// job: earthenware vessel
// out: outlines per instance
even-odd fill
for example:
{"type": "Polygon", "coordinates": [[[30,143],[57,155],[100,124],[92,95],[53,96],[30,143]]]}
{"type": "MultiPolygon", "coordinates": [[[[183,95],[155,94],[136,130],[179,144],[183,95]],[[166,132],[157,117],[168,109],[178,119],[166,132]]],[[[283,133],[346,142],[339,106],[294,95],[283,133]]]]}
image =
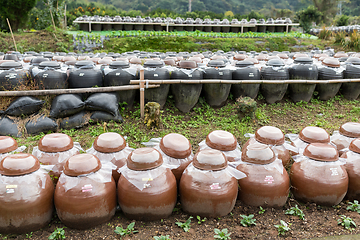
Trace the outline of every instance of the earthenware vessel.
{"type": "MultiPolygon", "coordinates": [[[[260,73],[258,68],[254,66],[254,62],[253,62],[249,60],[241,60],[243,61],[238,61],[235,66],[236,70],[233,71],[232,75],[232,79],[235,80],[260,80],[260,73]]],[[[260,86],[260,84],[233,84],[231,87],[231,91],[235,98],[241,97],[239,96],[245,97],[247,96],[252,98],[255,99],[258,94],[260,86]]]]}
{"type": "Polygon", "coordinates": [[[54,197],[57,214],[60,220],[68,227],[78,229],[87,229],[108,221],[114,216],[116,207],[116,185],[112,175],[112,167],[102,164],[98,158],[91,154],[86,153],[73,156],[67,160],[64,166],[64,170],[57,183],[54,197]]]}
{"type": "Polygon", "coordinates": [[[9,136],[0,136],[0,161],[7,156],[13,151],[17,150],[18,149],[18,145],[17,141],[13,138],[9,136]]]}
{"type": "Polygon", "coordinates": [[[303,155],[296,157],[295,162],[291,167],[290,176],[292,188],[291,190],[297,200],[305,202],[313,202],[319,205],[331,206],[339,204],[346,194],[348,187],[348,175],[343,164],[346,163],[340,160],[336,148],[326,143],[312,143],[305,148],[303,155]]]}
{"type": "Polygon", "coordinates": [[[239,180],[239,199],[244,203],[251,206],[274,207],[281,207],[286,203],[289,192],[290,184],[289,176],[282,164],[281,160],[277,158],[273,150],[267,145],[259,143],[253,143],[243,149],[241,161],[237,168],[239,170],[247,175],[247,177],[239,180]]]}
{"type": "Polygon", "coordinates": [[[331,143],[336,147],[339,152],[340,157],[345,151],[347,151],[350,144],[353,140],[360,137],[360,123],[354,122],[348,122],[340,126],[339,131],[334,131],[333,135],[330,138],[331,143]]]}
{"type": "Polygon", "coordinates": [[[173,209],[176,203],[177,197],[177,191],[176,178],[169,168],[163,167],[163,160],[160,152],[153,148],[140,148],[135,150],[128,156],[127,163],[127,167],[123,167],[121,170],[121,175],[118,184],[118,202],[125,216],[130,219],[141,220],[147,221],[164,219],[171,215],[173,209]]]}
{"type": "Polygon", "coordinates": [[[35,231],[46,226],[51,221],[53,209],[53,199],[54,189],[53,184],[47,172],[40,168],[40,163],[37,158],[30,154],[22,153],[10,155],[1,160],[0,165],[0,233],[13,233],[17,234],[35,231]]]}

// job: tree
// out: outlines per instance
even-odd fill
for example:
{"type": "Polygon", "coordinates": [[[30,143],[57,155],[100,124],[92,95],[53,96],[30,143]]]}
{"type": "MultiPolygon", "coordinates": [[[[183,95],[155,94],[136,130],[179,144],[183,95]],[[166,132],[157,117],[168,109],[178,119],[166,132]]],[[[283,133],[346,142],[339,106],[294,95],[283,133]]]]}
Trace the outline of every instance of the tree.
{"type": "Polygon", "coordinates": [[[28,17],[28,15],[30,11],[36,4],[37,0],[0,0],[0,15],[2,19],[2,21],[6,21],[6,18],[8,18],[10,22],[11,26],[14,31],[17,31],[26,21],[28,17]]]}
{"type": "Polygon", "coordinates": [[[322,20],[324,23],[328,23],[335,15],[337,13],[338,7],[338,3],[341,1],[339,0],[313,0],[313,3],[316,8],[322,13],[322,20]]]}
{"type": "Polygon", "coordinates": [[[323,15],[315,6],[311,5],[307,7],[307,9],[299,11],[296,13],[296,17],[299,22],[301,27],[303,27],[304,31],[308,33],[310,30],[312,23],[312,22],[319,23],[321,20],[323,15]]]}

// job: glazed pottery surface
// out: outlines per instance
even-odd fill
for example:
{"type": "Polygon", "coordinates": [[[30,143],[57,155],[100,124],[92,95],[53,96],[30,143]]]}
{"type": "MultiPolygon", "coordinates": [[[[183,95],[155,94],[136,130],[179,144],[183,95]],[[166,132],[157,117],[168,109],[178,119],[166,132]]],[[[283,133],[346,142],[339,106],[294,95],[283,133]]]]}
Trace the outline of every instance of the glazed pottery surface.
{"type": "Polygon", "coordinates": [[[349,147],[350,151],[344,153],[341,157],[346,159],[346,162],[345,167],[348,174],[349,180],[348,190],[347,193],[346,198],[350,200],[350,201],[357,200],[360,198],[360,140],[359,138],[352,141],[349,147]]]}

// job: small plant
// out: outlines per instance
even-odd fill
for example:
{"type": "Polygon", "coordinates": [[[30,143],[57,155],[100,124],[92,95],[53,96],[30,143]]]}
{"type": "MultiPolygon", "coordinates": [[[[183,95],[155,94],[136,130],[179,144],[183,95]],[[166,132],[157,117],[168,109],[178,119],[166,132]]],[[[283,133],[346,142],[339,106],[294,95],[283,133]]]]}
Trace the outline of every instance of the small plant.
{"type": "Polygon", "coordinates": [[[31,239],[29,238],[33,238],[32,237],[33,232],[29,232],[31,233],[26,233],[26,238],[31,239]]]}
{"type": "Polygon", "coordinates": [[[347,206],[346,210],[348,210],[356,212],[360,214],[360,205],[358,201],[356,200],[354,200],[353,204],[352,202],[348,202],[349,206],[347,206]]]}
{"type": "Polygon", "coordinates": [[[214,231],[216,235],[214,235],[214,239],[219,239],[224,240],[231,239],[230,237],[231,233],[228,233],[228,229],[227,228],[223,229],[220,231],[219,229],[215,228],[214,231]]]}
{"type": "Polygon", "coordinates": [[[59,228],[55,229],[53,233],[48,237],[49,240],[64,239],[66,238],[65,233],[65,232],[64,228],[59,228]]]}
{"type": "Polygon", "coordinates": [[[356,225],[354,221],[350,218],[345,216],[346,215],[341,215],[340,219],[336,220],[338,221],[338,225],[340,225],[344,227],[346,229],[350,230],[354,229],[352,227],[356,228],[356,225]]]}
{"type": "Polygon", "coordinates": [[[208,219],[206,217],[202,219],[201,218],[200,216],[197,216],[198,224],[202,224],[201,223],[206,221],[208,219]]]}
{"type": "Polygon", "coordinates": [[[260,209],[258,213],[260,214],[264,214],[265,212],[265,208],[264,210],[261,206],[259,207],[260,209]]]}
{"type": "Polygon", "coordinates": [[[191,219],[194,217],[190,216],[186,221],[185,223],[181,222],[176,222],[176,225],[180,227],[186,232],[188,232],[190,230],[191,226],[191,219]]]}
{"type": "Polygon", "coordinates": [[[134,229],[135,222],[133,222],[129,224],[126,229],[124,229],[121,227],[116,227],[116,229],[114,231],[115,233],[120,235],[121,237],[124,236],[129,235],[135,233],[139,232],[138,231],[134,229]]]}
{"type": "Polygon", "coordinates": [[[280,220],[280,225],[273,225],[277,228],[278,232],[278,235],[285,235],[286,233],[287,232],[291,230],[290,228],[291,224],[292,223],[288,224],[285,221],[281,220],[280,220]]]}
{"type": "Polygon", "coordinates": [[[295,205],[295,207],[291,207],[290,209],[286,210],[285,214],[296,216],[300,217],[299,218],[299,219],[304,220],[305,216],[305,215],[301,209],[297,207],[299,206],[298,205],[295,205]]]}
{"type": "Polygon", "coordinates": [[[167,236],[154,236],[153,238],[156,240],[171,240],[170,235],[165,235],[167,236]]]}
{"type": "Polygon", "coordinates": [[[255,216],[252,214],[248,216],[244,215],[240,215],[240,217],[244,218],[240,221],[240,224],[244,226],[245,227],[253,225],[256,225],[255,221],[257,220],[252,218],[255,216]]]}

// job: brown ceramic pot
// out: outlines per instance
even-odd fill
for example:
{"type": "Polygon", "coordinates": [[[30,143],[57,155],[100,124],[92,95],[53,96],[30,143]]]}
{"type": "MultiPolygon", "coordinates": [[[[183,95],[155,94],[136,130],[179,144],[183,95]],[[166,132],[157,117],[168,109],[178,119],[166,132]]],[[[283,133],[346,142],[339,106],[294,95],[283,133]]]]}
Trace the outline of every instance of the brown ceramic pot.
{"type": "Polygon", "coordinates": [[[234,135],[229,132],[221,130],[215,130],[208,134],[206,138],[205,142],[207,146],[213,149],[219,150],[223,152],[227,158],[228,162],[232,162],[236,161],[236,158],[240,158],[241,153],[239,149],[239,156],[234,157],[234,154],[230,154],[231,152],[236,150],[238,145],[237,140],[234,135]]]}
{"type": "Polygon", "coordinates": [[[292,187],[292,192],[297,200],[300,200],[306,202],[313,202],[320,205],[331,206],[339,204],[346,194],[348,186],[348,175],[344,166],[336,162],[338,159],[338,153],[335,147],[328,144],[320,143],[312,143],[305,148],[304,153],[305,159],[294,163],[291,168],[290,175],[292,187]]]}
{"type": "MultiPolygon", "coordinates": [[[[95,174],[100,174],[101,164],[99,159],[93,155],[85,153],[86,154],[79,154],[72,157],[65,163],[63,176],[62,174],[56,186],[54,200],[55,198],[55,205],[59,219],[68,227],[78,229],[87,229],[103,223],[110,220],[115,213],[116,203],[116,186],[112,176],[106,176],[106,178],[110,177],[108,182],[103,182],[91,177],[95,174]],[[68,184],[73,185],[70,189],[67,188],[68,184]]],[[[107,174],[111,175],[111,171],[107,174]]]]}
{"type": "Polygon", "coordinates": [[[129,169],[121,174],[118,184],[118,202],[125,216],[130,219],[141,220],[147,221],[164,219],[171,215],[173,209],[176,203],[177,197],[177,189],[175,176],[173,174],[170,170],[162,166],[163,161],[160,152],[153,148],[140,148],[133,151],[129,156],[127,160],[127,165],[129,169]],[[141,188],[138,186],[140,182],[141,188]]]}
{"type": "Polygon", "coordinates": [[[48,134],[41,138],[38,144],[38,151],[33,151],[34,156],[38,158],[41,164],[48,165],[56,165],[50,173],[49,173],[55,184],[63,171],[63,167],[67,159],[72,156],[79,153],[79,150],[72,148],[74,147],[73,140],[68,135],[61,133],[52,133],[48,134]]]}
{"type": "Polygon", "coordinates": [[[291,155],[296,155],[300,153],[301,154],[302,152],[309,144],[314,143],[330,143],[330,135],[323,129],[319,127],[310,126],[306,126],[308,127],[303,128],[300,132],[297,139],[293,140],[291,144],[299,149],[299,153],[298,153],[291,151],[290,152],[291,155]]]}
{"type": "Polygon", "coordinates": [[[340,127],[339,131],[339,135],[336,137],[333,135],[331,138],[331,143],[335,145],[335,146],[339,152],[339,155],[342,155],[344,152],[342,150],[349,147],[351,141],[355,139],[360,137],[360,123],[352,122],[347,122],[340,127]]]}
{"type": "Polygon", "coordinates": [[[345,158],[346,158],[346,162],[345,167],[348,174],[349,182],[348,189],[346,197],[348,199],[351,201],[360,199],[360,138],[357,138],[351,142],[349,147],[350,151],[346,152],[340,157],[345,158]]]}
{"type": "Polygon", "coordinates": [[[7,136],[0,136],[0,160],[7,156],[7,153],[14,151],[18,148],[18,144],[17,144],[16,140],[11,137],[7,136]]]}
{"type": "Polygon", "coordinates": [[[35,231],[45,226],[51,221],[53,209],[53,195],[54,191],[53,184],[48,174],[44,171],[40,169],[40,164],[37,158],[32,155],[23,153],[9,155],[0,162],[0,233],[13,233],[17,234],[35,231]]]}
{"type": "Polygon", "coordinates": [[[171,170],[175,177],[177,181],[177,183],[179,183],[183,172],[188,165],[192,162],[192,147],[190,142],[187,138],[180,134],[174,133],[170,133],[163,137],[161,140],[159,147],[161,150],[166,156],[163,155],[163,158],[169,157],[177,159],[181,160],[180,161],[180,165],[178,168],[174,169],[171,170]]]}
{"type": "Polygon", "coordinates": [[[120,173],[117,170],[126,164],[126,160],[128,156],[131,152],[129,149],[125,149],[126,145],[126,141],[125,141],[124,137],[117,133],[112,132],[108,132],[100,135],[96,138],[93,144],[94,151],[95,152],[91,153],[98,157],[102,163],[108,155],[112,154],[113,156],[111,160],[110,160],[117,168],[113,170],[112,175],[116,183],[116,185],[120,177],[120,173]],[[122,151],[123,155],[119,152],[122,151]]]}
{"type": "Polygon", "coordinates": [[[206,149],[199,152],[194,156],[193,165],[189,165],[187,169],[184,172],[180,182],[180,199],[183,210],[191,215],[195,216],[198,215],[202,217],[218,217],[227,215],[231,212],[236,202],[238,191],[237,180],[226,172],[227,162],[225,155],[218,150],[212,149],[206,149]]]}
{"type": "Polygon", "coordinates": [[[236,167],[237,169],[245,173],[248,177],[238,180],[239,186],[239,199],[244,203],[252,206],[275,207],[281,207],[286,203],[289,191],[290,182],[289,177],[285,169],[280,162],[280,160],[276,160],[275,154],[270,147],[264,144],[254,143],[246,147],[248,148],[243,148],[242,157],[242,163],[236,167]]]}
{"type": "MultiPolygon", "coordinates": [[[[283,133],[279,128],[271,126],[263,126],[256,131],[255,136],[255,140],[258,142],[271,146],[271,148],[278,156],[278,158],[282,160],[283,164],[286,168],[290,163],[291,158],[289,150],[286,149],[283,144],[285,143],[285,137],[283,133]]],[[[254,141],[250,139],[249,139],[245,145],[244,144],[244,148],[249,144],[254,143],[254,141]]]]}

